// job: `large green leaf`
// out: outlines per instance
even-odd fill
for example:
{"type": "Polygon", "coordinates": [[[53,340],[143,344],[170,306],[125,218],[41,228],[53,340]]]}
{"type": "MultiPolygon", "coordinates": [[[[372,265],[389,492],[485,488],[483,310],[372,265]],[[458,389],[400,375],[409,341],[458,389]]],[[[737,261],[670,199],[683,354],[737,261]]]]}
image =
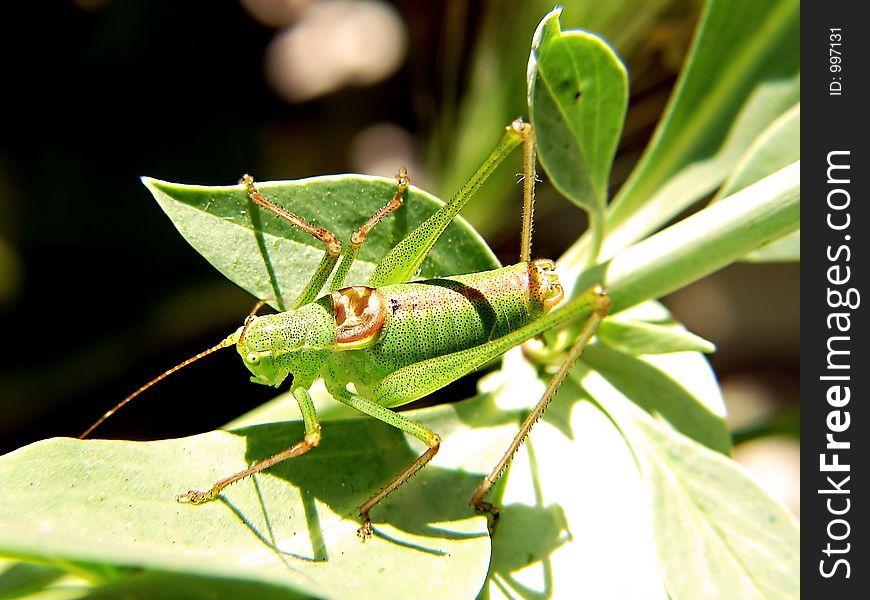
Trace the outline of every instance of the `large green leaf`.
{"type": "MultiPolygon", "coordinates": [[[[551,405],[513,460],[497,502],[503,507],[501,524],[493,540],[493,556],[488,591],[491,598],[544,597],[619,598],[667,598],[659,566],[657,545],[651,525],[652,500],[632,452],[616,424],[571,377],[563,383],[551,405]]],[[[490,395],[499,415],[517,415],[505,425],[505,438],[516,432],[520,415],[542,394],[550,375],[530,365],[520,350],[506,354],[504,368],[481,381],[481,389],[490,395]]],[[[701,368],[693,359],[704,361],[697,353],[670,354],[671,365],[660,364],[661,372],[673,377],[690,369],[695,375],[677,400],[690,410],[688,404],[709,405],[719,414],[719,430],[724,432],[724,407],[710,367],[701,368]]],[[[582,362],[574,369],[580,380],[591,371],[582,362]]],[[[632,400],[639,403],[635,390],[632,400]]]]}
{"type": "MultiPolygon", "coordinates": [[[[503,483],[503,520],[493,541],[493,559],[488,590],[491,598],[537,597],[666,598],[651,521],[652,501],[632,453],[616,423],[594,403],[572,377],[561,385],[555,399],[516,456],[503,483]]],[[[602,371],[598,380],[613,381],[631,401],[721,451],[729,446],[722,398],[713,373],[700,353],[684,352],[638,357],[590,344],[575,371],[581,381],[592,366],[602,371]]],[[[481,389],[491,395],[499,415],[523,414],[542,394],[551,374],[528,363],[521,349],[507,353],[502,369],[481,381],[481,389]]],[[[660,304],[649,302],[616,316],[639,322],[663,322],[670,317],[660,304]]],[[[516,420],[505,430],[506,437],[517,430],[516,420]]]]}
{"type": "MultiPolygon", "coordinates": [[[[584,597],[655,597],[654,589],[665,598],[656,562],[655,542],[649,524],[649,510],[641,478],[627,445],[611,421],[569,380],[520,450],[501,484],[503,494],[493,493],[503,511],[493,543],[493,551],[487,590],[491,598],[578,595],[584,597]],[[632,570],[633,578],[621,577],[627,567],[632,570]]],[[[475,462],[468,470],[486,472],[495,465],[512,439],[528,409],[541,395],[545,386],[536,368],[527,362],[520,348],[507,353],[503,368],[480,380],[481,396],[452,406],[467,428],[459,429],[444,443],[436,460],[448,460],[452,464],[475,462]]],[[[286,395],[242,418],[247,424],[265,419],[298,418],[295,403],[286,395]]],[[[314,396],[321,414],[337,407],[337,402],[326,400],[320,387],[315,385],[314,396]]],[[[716,389],[712,374],[708,368],[698,374],[708,378],[706,389],[716,389]]]]}
{"type": "Polygon", "coordinates": [[[584,386],[617,424],[630,447],[647,486],[655,531],[656,544],[665,585],[671,598],[799,598],[799,528],[796,520],[787,509],[768,495],[733,461],[679,434],[665,424],[636,409],[596,374],[591,372],[583,380],[584,386]]]}
{"type": "MultiPolygon", "coordinates": [[[[192,487],[201,487],[280,450],[303,435],[300,422],[282,423],[158,442],[51,439],[28,446],[0,458],[0,481],[17,482],[7,490],[0,513],[0,554],[67,570],[76,563],[139,567],[158,574],[174,573],[201,580],[204,590],[226,590],[211,580],[229,578],[328,598],[405,598],[411,589],[442,593],[447,597],[473,597],[484,581],[489,561],[490,545],[484,517],[474,514],[467,502],[475,486],[489,465],[461,451],[468,427],[461,419],[472,419],[467,408],[460,418],[452,407],[426,411],[423,422],[443,434],[445,449],[428,468],[372,512],[377,535],[363,545],[356,535],[356,507],[411,461],[420,450],[395,429],[366,418],[323,423],[324,444],[303,457],[273,467],[268,472],[227,488],[219,501],[197,506],[176,503],[173,496],[192,487]]],[[[474,433],[480,444],[491,442],[483,429],[474,433]]]]}
{"type": "MultiPolygon", "coordinates": [[[[324,245],[280,218],[259,208],[250,201],[242,185],[213,187],[182,185],[143,177],[144,182],[186,240],[225,276],[258,298],[267,300],[277,308],[289,306],[311,277],[324,253],[324,245]]],[[[311,223],[328,229],[346,242],[353,231],[365,222],[392,198],[396,185],[394,180],[356,175],[339,175],[293,181],[257,183],[259,189],[274,202],[311,223]]],[[[346,281],[347,285],[364,284],[384,255],[409,232],[443,204],[436,198],[416,188],[409,188],[404,206],[376,226],[363,245],[346,281]]],[[[473,272],[498,267],[498,262],[482,238],[459,217],[449,226],[424,263],[420,275],[430,277],[473,272]]]]}

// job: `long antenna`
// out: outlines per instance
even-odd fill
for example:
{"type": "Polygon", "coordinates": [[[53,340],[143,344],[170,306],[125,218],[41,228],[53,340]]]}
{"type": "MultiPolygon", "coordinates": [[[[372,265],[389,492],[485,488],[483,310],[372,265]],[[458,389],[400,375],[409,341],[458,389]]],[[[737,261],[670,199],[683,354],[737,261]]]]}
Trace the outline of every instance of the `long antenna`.
{"type": "Polygon", "coordinates": [[[96,428],[108,418],[141,393],[168,376],[196,361],[216,351],[233,346],[236,342],[228,338],[218,344],[187,359],[158,376],[125,398],[114,407],[108,411],[79,436],[79,439],[84,439],[96,428]]]}

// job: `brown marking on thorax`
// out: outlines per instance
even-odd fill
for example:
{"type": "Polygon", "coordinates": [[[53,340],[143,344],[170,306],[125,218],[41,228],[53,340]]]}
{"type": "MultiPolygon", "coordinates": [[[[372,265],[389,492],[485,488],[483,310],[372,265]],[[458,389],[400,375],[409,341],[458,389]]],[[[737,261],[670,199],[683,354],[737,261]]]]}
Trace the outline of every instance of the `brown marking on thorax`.
{"type": "Polygon", "coordinates": [[[381,294],[377,289],[365,286],[354,286],[332,292],[331,296],[336,327],[335,331],[337,346],[345,348],[365,347],[377,341],[385,321],[387,308],[381,294]]]}

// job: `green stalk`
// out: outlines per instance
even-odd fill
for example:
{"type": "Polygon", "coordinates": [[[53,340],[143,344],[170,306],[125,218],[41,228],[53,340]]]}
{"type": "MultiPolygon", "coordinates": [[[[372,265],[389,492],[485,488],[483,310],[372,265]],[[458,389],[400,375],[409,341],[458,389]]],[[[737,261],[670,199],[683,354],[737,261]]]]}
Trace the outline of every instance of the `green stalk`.
{"type": "MultiPolygon", "coordinates": [[[[585,272],[575,284],[579,292],[595,282],[604,282],[613,300],[613,313],[646,300],[660,297],[702,278],[736,261],[750,252],[799,228],[800,224],[800,162],[797,161],[733,195],[620,252],[610,260],[585,272]]],[[[563,284],[569,288],[573,279],[565,274],[578,264],[561,264],[563,284]]]]}

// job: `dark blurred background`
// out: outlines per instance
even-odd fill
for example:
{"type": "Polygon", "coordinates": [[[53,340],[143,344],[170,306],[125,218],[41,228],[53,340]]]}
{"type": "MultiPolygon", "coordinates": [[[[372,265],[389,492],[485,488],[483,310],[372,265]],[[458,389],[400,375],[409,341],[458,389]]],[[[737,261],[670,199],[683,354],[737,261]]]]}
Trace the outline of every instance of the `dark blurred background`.
{"type": "MultiPolygon", "coordinates": [[[[239,324],[255,301],[221,277],[183,241],[138,179],[143,175],[184,183],[227,185],[248,171],[263,181],[354,171],[391,176],[399,165],[408,164],[415,184],[448,197],[483,158],[511,119],[523,113],[525,72],[532,32],[552,3],[538,1],[447,2],[318,0],[168,1],[70,0],[51,3],[22,3],[0,38],[5,116],[0,137],[0,317],[5,340],[0,365],[0,438],[3,452],[49,436],[75,436],[110,406],[159,372],[219,340],[239,324]]],[[[691,330],[714,341],[720,349],[711,359],[723,385],[739,440],[753,440],[738,450],[748,456],[761,441],[774,448],[748,458],[775,472],[798,467],[798,265],[737,265],[667,298],[667,304],[691,330]]],[[[605,35],[627,63],[631,79],[631,106],[611,185],[616,189],[638,158],[664,106],[691,39],[701,3],[691,0],[659,0],[647,2],[564,1],[563,27],[583,27],[605,35]]],[[[213,429],[275,395],[273,390],[252,385],[234,353],[218,354],[169,379],[111,419],[99,432],[101,436],[146,439],[180,436],[213,429]]],[[[519,218],[516,164],[508,164],[464,213],[491,243],[504,263],[517,260],[519,218]]],[[[586,226],[583,215],[544,184],[540,190],[535,254],[557,258],[586,226]]]]}

